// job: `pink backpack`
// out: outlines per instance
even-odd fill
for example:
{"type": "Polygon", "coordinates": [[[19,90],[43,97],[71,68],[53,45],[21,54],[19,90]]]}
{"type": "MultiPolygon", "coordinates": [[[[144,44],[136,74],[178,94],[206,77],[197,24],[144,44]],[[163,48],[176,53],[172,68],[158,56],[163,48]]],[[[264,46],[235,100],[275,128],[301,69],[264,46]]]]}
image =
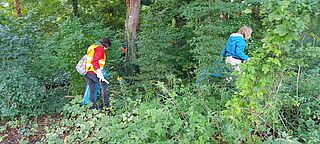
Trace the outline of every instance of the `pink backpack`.
{"type": "Polygon", "coordinates": [[[85,75],[87,73],[86,68],[86,66],[87,54],[83,56],[79,61],[76,66],[76,69],[80,75],[85,75]]]}

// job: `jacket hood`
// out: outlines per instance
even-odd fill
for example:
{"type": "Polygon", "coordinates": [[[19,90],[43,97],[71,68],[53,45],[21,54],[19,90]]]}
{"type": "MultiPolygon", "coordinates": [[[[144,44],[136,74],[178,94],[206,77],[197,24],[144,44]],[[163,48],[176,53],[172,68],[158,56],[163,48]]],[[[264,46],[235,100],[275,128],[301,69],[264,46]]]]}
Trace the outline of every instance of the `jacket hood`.
{"type": "Polygon", "coordinates": [[[231,34],[229,39],[232,41],[237,41],[244,40],[244,38],[242,34],[236,33],[232,33],[234,34],[231,34]]]}
{"type": "Polygon", "coordinates": [[[232,37],[239,37],[243,38],[243,35],[238,33],[233,33],[229,36],[232,37]]]}

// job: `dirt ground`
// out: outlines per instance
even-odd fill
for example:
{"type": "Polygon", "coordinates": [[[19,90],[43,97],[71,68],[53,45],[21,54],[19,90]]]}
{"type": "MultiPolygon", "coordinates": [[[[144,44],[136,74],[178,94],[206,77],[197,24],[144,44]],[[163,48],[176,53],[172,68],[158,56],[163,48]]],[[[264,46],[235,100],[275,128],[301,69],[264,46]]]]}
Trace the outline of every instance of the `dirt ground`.
{"type": "Polygon", "coordinates": [[[29,144],[33,144],[37,142],[44,142],[46,133],[45,131],[45,127],[49,127],[49,129],[51,125],[55,123],[55,124],[59,123],[62,116],[60,113],[56,113],[58,114],[49,115],[45,115],[33,118],[29,120],[27,124],[21,126],[13,127],[9,126],[9,121],[4,121],[0,120],[0,129],[2,129],[0,132],[0,144],[18,144],[22,142],[22,141],[27,143],[29,144]]]}

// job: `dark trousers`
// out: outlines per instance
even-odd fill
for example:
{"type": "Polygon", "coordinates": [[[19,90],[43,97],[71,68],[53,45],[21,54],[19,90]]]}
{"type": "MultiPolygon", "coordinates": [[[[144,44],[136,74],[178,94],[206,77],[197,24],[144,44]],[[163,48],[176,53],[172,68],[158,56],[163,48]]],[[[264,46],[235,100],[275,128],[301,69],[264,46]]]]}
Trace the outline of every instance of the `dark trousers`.
{"type": "Polygon", "coordinates": [[[93,108],[97,108],[96,102],[94,98],[94,96],[96,88],[96,84],[99,84],[101,90],[103,101],[106,107],[109,107],[109,95],[107,89],[107,83],[103,82],[104,81],[99,81],[99,80],[96,74],[88,73],[85,76],[85,81],[88,83],[90,91],[90,101],[93,102],[93,108]]]}

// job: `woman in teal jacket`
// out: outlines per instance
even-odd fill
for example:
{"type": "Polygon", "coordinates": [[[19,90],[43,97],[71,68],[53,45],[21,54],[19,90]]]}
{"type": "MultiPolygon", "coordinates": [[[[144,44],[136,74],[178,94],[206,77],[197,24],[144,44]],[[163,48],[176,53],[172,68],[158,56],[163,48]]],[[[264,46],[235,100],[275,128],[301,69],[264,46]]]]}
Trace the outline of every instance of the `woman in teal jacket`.
{"type": "Polygon", "coordinates": [[[231,34],[227,41],[227,42],[224,49],[222,50],[221,55],[221,56],[226,57],[226,63],[233,65],[235,70],[240,70],[239,66],[238,66],[241,62],[250,60],[250,58],[244,53],[246,45],[246,40],[250,38],[251,37],[252,29],[249,27],[243,26],[245,27],[240,28],[237,33],[235,33],[231,34]]]}

